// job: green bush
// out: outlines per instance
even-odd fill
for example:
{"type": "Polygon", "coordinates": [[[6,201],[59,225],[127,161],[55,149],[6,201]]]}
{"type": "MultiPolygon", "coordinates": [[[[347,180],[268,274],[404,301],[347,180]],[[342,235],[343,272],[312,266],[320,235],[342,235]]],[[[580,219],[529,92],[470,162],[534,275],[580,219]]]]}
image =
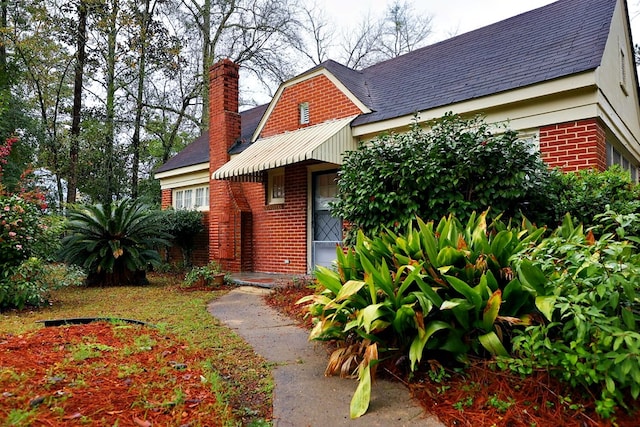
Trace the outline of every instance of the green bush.
{"type": "Polygon", "coordinates": [[[533,220],[540,222],[528,208],[537,205],[549,174],[539,155],[529,142],[519,140],[515,132],[508,130],[494,136],[489,130],[489,126],[479,118],[466,120],[450,113],[433,123],[427,132],[414,125],[409,133],[383,136],[346,154],[339,176],[338,200],[333,206],[333,212],[353,225],[353,230],[348,237],[353,242],[356,230],[361,229],[368,235],[375,235],[383,229],[401,230],[417,216],[427,219],[437,219],[452,213],[465,222],[474,211],[483,211],[490,207],[495,212],[504,212],[507,217],[517,216],[522,209],[533,220]]]}
{"type": "Polygon", "coordinates": [[[44,225],[42,221],[43,211],[39,205],[18,195],[0,195],[0,269],[7,269],[18,265],[32,255],[35,247],[39,244],[43,236],[44,225]]]}
{"type": "MultiPolygon", "coordinates": [[[[589,169],[577,172],[565,173],[554,171],[547,187],[548,202],[543,205],[552,208],[552,220],[548,225],[555,227],[561,224],[566,213],[570,214],[574,221],[581,223],[586,227],[597,226],[596,216],[610,209],[620,214],[626,214],[640,212],[640,187],[631,181],[629,172],[623,170],[618,166],[614,166],[603,172],[589,169]]],[[[627,230],[633,234],[638,234],[640,229],[627,230]]]]}
{"type": "Polygon", "coordinates": [[[184,266],[189,268],[192,264],[192,254],[195,244],[195,237],[200,233],[204,231],[203,220],[203,216],[202,212],[191,210],[177,210],[169,209],[162,212],[161,221],[163,230],[171,236],[171,242],[181,248],[184,266]]]}
{"type": "Polygon", "coordinates": [[[379,360],[378,353],[383,352],[384,356],[410,360],[410,370],[415,370],[426,352],[432,360],[440,356],[465,362],[468,353],[479,355],[507,354],[507,339],[513,326],[527,325],[535,308],[533,294],[525,289],[510,269],[510,257],[542,237],[544,229],[537,229],[526,223],[522,228],[515,229],[496,222],[488,228],[485,213],[477,216],[473,213],[465,227],[455,217],[443,218],[434,229],[434,223],[418,220],[416,228],[409,228],[405,234],[384,233],[374,238],[367,238],[360,230],[355,246],[344,253],[337,248],[337,272],[319,266],[315,276],[324,289],[320,293],[302,299],[300,303],[310,302],[309,310],[316,323],[309,339],[336,340],[343,344],[331,355],[328,372],[353,373],[357,367],[360,384],[352,400],[351,415],[355,417],[362,415],[368,407],[371,383],[371,369],[379,360]]]}
{"type": "Polygon", "coordinates": [[[537,246],[528,248],[514,260],[523,286],[536,295],[536,304],[544,316],[544,321],[520,331],[513,340],[514,353],[517,358],[504,363],[523,374],[537,368],[548,370],[573,386],[582,386],[596,396],[596,410],[603,418],[611,417],[617,404],[624,405],[629,394],[634,401],[640,394],[640,334],[636,331],[640,318],[640,255],[637,245],[640,239],[633,237],[625,238],[625,227],[638,228],[640,217],[634,214],[624,215],[609,212],[598,217],[606,230],[597,240],[592,232],[584,233],[582,226],[575,226],[568,215],[561,227],[549,238],[545,239],[537,246]]]}
{"type": "Polygon", "coordinates": [[[87,271],[87,284],[107,286],[122,285],[137,285],[146,284],[146,271],[149,265],[156,265],[160,263],[160,256],[155,248],[168,244],[166,233],[159,231],[158,211],[149,210],[143,203],[126,199],[106,205],[90,205],[69,212],[68,234],[63,240],[62,256],[66,261],[79,265],[87,271]]]}

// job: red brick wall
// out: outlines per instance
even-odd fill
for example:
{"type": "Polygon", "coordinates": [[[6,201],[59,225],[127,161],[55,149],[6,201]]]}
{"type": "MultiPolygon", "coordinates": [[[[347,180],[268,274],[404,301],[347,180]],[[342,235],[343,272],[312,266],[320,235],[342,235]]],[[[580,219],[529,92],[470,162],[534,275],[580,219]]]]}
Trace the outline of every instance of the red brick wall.
{"type": "Polygon", "coordinates": [[[163,189],[161,192],[161,209],[166,209],[172,206],[172,189],[163,189]]]}
{"type": "Polygon", "coordinates": [[[557,167],[567,172],[590,168],[601,170],[606,170],[606,142],[603,124],[598,119],[594,118],[540,127],[540,149],[543,160],[551,167],[557,167]]]}
{"type": "Polygon", "coordinates": [[[244,193],[253,211],[253,271],[264,272],[303,274],[307,273],[307,173],[307,163],[303,163],[285,167],[285,203],[280,205],[265,205],[265,184],[257,183],[244,183],[244,193]]]}
{"type": "Polygon", "coordinates": [[[331,119],[343,118],[361,113],[360,109],[325,76],[321,75],[299,83],[284,90],[262,131],[261,136],[266,137],[292,130],[321,123],[331,119]],[[299,104],[309,102],[309,124],[299,125],[299,104]]]}

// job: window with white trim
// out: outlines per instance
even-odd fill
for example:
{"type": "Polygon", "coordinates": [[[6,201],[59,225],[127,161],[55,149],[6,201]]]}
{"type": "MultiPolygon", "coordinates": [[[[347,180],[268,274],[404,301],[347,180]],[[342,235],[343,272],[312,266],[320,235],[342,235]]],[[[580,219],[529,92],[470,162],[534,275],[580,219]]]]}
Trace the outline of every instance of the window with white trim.
{"type": "Polygon", "coordinates": [[[638,182],[638,167],[635,163],[622,153],[618,150],[611,144],[608,141],[606,144],[606,152],[607,166],[618,165],[624,170],[629,171],[632,182],[638,182]]]}
{"type": "Polygon", "coordinates": [[[199,187],[193,187],[185,189],[177,189],[173,190],[173,208],[177,210],[209,210],[209,186],[201,186],[199,187]]]}
{"type": "Polygon", "coordinates": [[[267,204],[283,204],[285,201],[285,192],[284,194],[285,187],[284,172],[284,168],[279,168],[268,171],[267,204]]]}

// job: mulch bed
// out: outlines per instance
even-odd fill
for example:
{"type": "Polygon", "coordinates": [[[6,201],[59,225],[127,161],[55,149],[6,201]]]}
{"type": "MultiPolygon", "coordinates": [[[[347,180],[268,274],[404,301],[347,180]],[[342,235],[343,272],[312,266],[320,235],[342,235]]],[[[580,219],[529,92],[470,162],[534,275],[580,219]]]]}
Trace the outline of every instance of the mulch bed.
{"type": "Polygon", "coordinates": [[[108,426],[117,425],[152,426],[220,426],[228,416],[228,409],[219,406],[207,383],[202,381],[199,364],[204,357],[152,328],[127,324],[118,325],[104,322],[82,325],[43,328],[30,334],[0,337],[0,420],[23,419],[15,425],[91,425],[108,426]]]}
{"type": "MultiPolygon", "coordinates": [[[[472,363],[461,373],[451,369],[444,369],[445,379],[441,374],[441,365],[434,361],[425,361],[423,369],[410,375],[400,370],[393,363],[382,363],[379,367],[379,374],[386,378],[394,378],[405,383],[413,395],[428,412],[435,415],[447,426],[473,426],[544,427],[551,426],[582,427],[609,426],[631,427],[638,425],[638,410],[640,402],[633,411],[619,409],[614,422],[601,420],[595,413],[594,400],[591,396],[578,394],[545,372],[538,372],[531,376],[524,378],[491,368],[487,361],[479,360],[472,363]]],[[[304,306],[294,303],[314,290],[305,286],[286,286],[278,289],[265,297],[267,304],[296,320],[304,328],[311,329],[312,321],[304,306]]]]}

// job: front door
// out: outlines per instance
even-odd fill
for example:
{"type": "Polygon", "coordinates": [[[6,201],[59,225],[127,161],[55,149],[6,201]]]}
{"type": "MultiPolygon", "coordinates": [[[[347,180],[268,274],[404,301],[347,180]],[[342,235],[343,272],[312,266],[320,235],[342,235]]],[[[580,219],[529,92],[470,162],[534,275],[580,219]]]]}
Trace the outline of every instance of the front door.
{"type": "Polygon", "coordinates": [[[317,173],[313,175],[313,205],[312,203],[313,215],[312,263],[314,267],[318,265],[327,267],[331,267],[336,257],[336,245],[340,245],[342,241],[342,220],[331,215],[329,203],[335,200],[337,195],[337,172],[328,172],[317,173]]]}

